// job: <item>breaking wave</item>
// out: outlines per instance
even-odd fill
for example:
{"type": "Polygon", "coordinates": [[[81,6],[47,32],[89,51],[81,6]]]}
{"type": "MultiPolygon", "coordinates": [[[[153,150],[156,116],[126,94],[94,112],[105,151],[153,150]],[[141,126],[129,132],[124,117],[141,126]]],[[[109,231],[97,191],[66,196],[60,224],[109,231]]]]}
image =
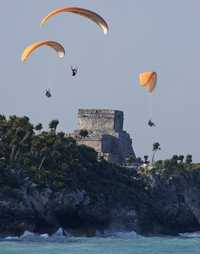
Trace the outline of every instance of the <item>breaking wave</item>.
{"type": "Polygon", "coordinates": [[[186,238],[200,238],[200,231],[196,231],[198,232],[188,233],[183,233],[179,234],[181,237],[186,238]]]}
{"type": "MultiPolygon", "coordinates": [[[[37,234],[27,231],[24,232],[24,234],[18,237],[16,236],[9,236],[2,239],[2,240],[11,241],[22,241],[41,242],[41,241],[64,242],[70,240],[84,238],[86,238],[86,236],[78,237],[73,237],[73,236],[69,234],[61,228],[53,235],[43,234],[37,234]]],[[[95,238],[112,238],[129,239],[139,237],[134,231],[130,232],[116,232],[107,230],[107,231],[102,232],[98,231],[96,231],[96,236],[92,237],[95,238]]]]}

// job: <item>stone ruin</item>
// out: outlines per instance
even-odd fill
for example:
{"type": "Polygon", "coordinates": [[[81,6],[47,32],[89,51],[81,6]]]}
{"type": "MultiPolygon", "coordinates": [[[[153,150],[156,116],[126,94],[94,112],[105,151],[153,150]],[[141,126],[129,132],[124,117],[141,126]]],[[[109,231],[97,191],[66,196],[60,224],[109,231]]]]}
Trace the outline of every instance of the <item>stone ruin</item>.
{"type": "Polygon", "coordinates": [[[108,161],[112,163],[120,164],[121,165],[126,163],[128,158],[135,155],[132,145],[132,141],[129,134],[123,130],[124,115],[122,111],[103,109],[79,109],[78,114],[78,129],[70,136],[73,136],[79,144],[82,144],[93,148],[97,151],[99,158],[102,157],[108,161]],[[79,134],[81,130],[87,130],[88,134],[85,138],[79,134]]]}

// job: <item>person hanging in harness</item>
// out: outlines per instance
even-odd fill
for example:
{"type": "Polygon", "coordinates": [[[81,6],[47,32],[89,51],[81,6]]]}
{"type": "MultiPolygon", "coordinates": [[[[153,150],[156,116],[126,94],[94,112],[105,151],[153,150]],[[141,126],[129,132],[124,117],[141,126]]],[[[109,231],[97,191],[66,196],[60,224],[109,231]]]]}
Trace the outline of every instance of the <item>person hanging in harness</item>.
{"type": "Polygon", "coordinates": [[[78,72],[78,68],[76,67],[71,66],[72,76],[76,76],[76,75],[78,72]]]}
{"type": "Polygon", "coordinates": [[[51,89],[46,89],[45,92],[45,96],[48,98],[52,97],[50,90],[51,89]]]}
{"type": "Polygon", "coordinates": [[[148,122],[148,126],[151,127],[156,127],[155,123],[151,121],[151,118],[148,122]]]}

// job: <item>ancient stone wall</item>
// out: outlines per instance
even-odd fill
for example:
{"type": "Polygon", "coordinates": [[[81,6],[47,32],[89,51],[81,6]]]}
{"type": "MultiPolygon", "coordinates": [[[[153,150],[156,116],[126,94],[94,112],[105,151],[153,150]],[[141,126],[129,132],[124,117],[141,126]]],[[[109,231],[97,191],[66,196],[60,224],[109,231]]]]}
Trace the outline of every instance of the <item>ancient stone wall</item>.
{"type": "Polygon", "coordinates": [[[123,112],[121,111],[109,110],[89,109],[79,109],[78,116],[79,129],[82,129],[93,130],[93,131],[97,130],[106,131],[104,132],[114,131],[118,132],[123,130],[123,112]]]}
{"type": "Polygon", "coordinates": [[[75,130],[72,136],[76,138],[76,139],[79,144],[83,144],[89,146],[93,148],[98,152],[99,156],[102,156],[110,162],[121,164],[125,163],[128,158],[135,155],[132,145],[132,141],[129,134],[123,130],[123,126],[124,116],[122,111],[101,109],[79,109],[78,116],[78,130],[75,130]],[[88,137],[81,137],[80,130],[88,130],[88,137]]]}

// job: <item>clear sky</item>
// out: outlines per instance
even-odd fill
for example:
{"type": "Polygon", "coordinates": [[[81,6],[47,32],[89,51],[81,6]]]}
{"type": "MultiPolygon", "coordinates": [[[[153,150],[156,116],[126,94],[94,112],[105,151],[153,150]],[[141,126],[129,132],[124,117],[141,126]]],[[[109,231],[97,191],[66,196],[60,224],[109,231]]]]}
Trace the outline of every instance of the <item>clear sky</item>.
{"type": "Polygon", "coordinates": [[[151,153],[152,143],[158,141],[161,145],[160,158],[166,158],[176,154],[193,154],[194,161],[200,161],[199,149],[200,137],[200,17],[200,0],[194,0],[120,0],[76,0],[72,1],[58,0],[1,0],[0,30],[1,34],[0,61],[0,112],[7,115],[15,114],[19,116],[27,115],[35,123],[41,122],[46,126],[51,119],[60,119],[60,129],[70,133],[77,126],[77,108],[103,108],[124,110],[125,115],[125,129],[131,134],[135,151],[138,156],[151,153]],[[70,14],[62,15],[53,19],[43,28],[38,27],[42,17],[55,8],[64,6],[73,5],[91,9],[102,15],[109,23],[111,29],[106,37],[96,25],[81,17],[70,14]],[[33,42],[44,39],[52,39],[63,43],[66,49],[66,57],[60,61],[51,49],[45,48],[37,51],[25,65],[20,62],[20,55],[25,46],[33,42]],[[152,129],[147,126],[151,96],[138,85],[138,73],[144,70],[154,70],[158,72],[158,85],[153,98],[153,119],[159,127],[152,129]],[[70,65],[79,65],[80,71],[76,78],[71,77],[70,65]],[[44,96],[44,91],[47,87],[51,89],[53,96],[50,100],[44,96]]]}

